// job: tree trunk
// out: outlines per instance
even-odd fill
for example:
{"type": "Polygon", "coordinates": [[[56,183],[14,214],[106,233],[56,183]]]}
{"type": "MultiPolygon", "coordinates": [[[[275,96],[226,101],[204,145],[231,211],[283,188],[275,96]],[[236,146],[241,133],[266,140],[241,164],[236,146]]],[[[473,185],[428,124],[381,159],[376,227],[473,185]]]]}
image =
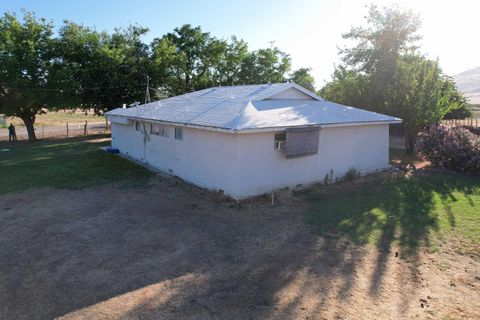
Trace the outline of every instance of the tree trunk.
{"type": "Polygon", "coordinates": [[[405,126],[405,145],[406,153],[409,154],[415,154],[416,148],[415,149],[416,144],[417,132],[416,128],[411,126],[405,126]]]}
{"type": "Polygon", "coordinates": [[[27,116],[21,117],[26,127],[28,135],[28,139],[31,143],[32,142],[37,140],[35,133],[34,127],[35,119],[35,115],[31,116],[27,116]]]}

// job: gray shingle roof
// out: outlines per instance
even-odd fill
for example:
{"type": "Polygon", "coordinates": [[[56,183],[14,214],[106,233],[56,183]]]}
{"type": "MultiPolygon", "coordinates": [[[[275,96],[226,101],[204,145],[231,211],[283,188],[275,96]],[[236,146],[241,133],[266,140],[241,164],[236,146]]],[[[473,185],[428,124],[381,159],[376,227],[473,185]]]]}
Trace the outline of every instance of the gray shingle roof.
{"type": "Polygon", "coordinates": [[[275,84],[252,85],[210,88],[126,109],[120,108],[107,112],[107,116],[120,116],[135,119],[152,120],[182,124],[218,128],[229,130],[249,130],[271,128],[302,126],[375,122],[398,123],[400,119],[385,115],[326,101],[313,93],[293,83],[279,83],[275,84]],[[306,94],[305,99],[267,99],[279,93],[292,88],[306,94]]]}

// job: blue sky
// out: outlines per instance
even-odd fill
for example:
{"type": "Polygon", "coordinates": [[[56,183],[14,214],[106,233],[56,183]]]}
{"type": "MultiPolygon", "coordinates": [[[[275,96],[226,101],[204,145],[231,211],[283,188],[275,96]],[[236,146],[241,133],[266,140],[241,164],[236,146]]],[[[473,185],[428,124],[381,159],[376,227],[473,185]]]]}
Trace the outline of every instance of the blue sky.
{"type": "Polygon", "coordinates": [[[442,67],[447,73],[452,75],[480,65],[480,48],[478,15],[480,11],[480,1],[472,0],[441,1],[401,0],[394,2],[387,0],[373,0],[369,1],[355,0],[289,0],[263,1],[259,0],[227,1],[188,1],[184,0],[156,1],[116,1],[112,0],[54,1],[0,0],[0,12],[10,11],[19,13],[22,8],[33,11],[39,16],[52,20],[58,26],[66,19],[92,26],[101,31],[136,23],[149,28],[150,32],[145,41],[158,37],[178,26],[187,23],[198,25],[215,36],[225,38],[234,35],[248,42],[251,50],[270,46],[271,42],[291,55],[293,68],[311,67],[319,88],[331,76],[334,64],[338,62],[337,47],[346,45],[340,34],[361,23],[366,12],[365,5],[371,3],[382,5],[397,3],[403,7],[410,8],[421,14],[423,21],[421,33],[424,37],[422,41],[422,51],[432,58],[438,58],[442,67]]]}

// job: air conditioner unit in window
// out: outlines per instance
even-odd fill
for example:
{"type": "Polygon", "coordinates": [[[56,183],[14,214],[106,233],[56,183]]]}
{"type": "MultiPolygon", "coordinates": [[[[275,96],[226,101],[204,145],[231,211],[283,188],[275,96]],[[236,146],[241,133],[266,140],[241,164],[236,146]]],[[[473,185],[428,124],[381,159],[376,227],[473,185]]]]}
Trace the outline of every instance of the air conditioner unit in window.
{"type": "Polygon", "coordinates": [[[275,150],[279,150],[283,149],[285,142],[286,141],[275,141],[274,148],[275,150]]]}

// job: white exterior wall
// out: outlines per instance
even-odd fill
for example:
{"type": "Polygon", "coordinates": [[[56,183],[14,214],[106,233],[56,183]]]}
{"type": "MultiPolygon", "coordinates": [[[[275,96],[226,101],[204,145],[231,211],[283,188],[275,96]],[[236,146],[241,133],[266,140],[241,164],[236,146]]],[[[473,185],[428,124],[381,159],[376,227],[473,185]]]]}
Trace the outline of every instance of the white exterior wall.
{"type": "MultiPolygon", "coordinates": [[[[120,124],[112,122],[112,147],[119,149],[121,153],[146,163],[149,165],[202,187],[216,190],[221,189],[225,191],[233,190],[236,182],[235,169],[238,159],[237,141],[238,135],[212,131],[196,129],[182,126],[183,130],[183,140],[174,140],[174,126],[168,126],[169,138],[165,137],[149,134],[150,140],[145,143],[142,133],[136,131],[133,122],[127,125],[120,124]]],[[[149,126],[146,122],[147,130],[149,130],[149,126]]]]}
{"type": "Polygon", "coordinates": [[[333,171],[333,179],[343,176],[349,168],[354,167],[363,173],[371,172],[389,167],[389,125],[377,125],[325,128],[320,130],[318,154],[298,158],[286,159],[282,152],[273,148],[274,134],[270,132],[240,135],[239,144],[239,170],[241,179],[238,180],[236,195],[241,198],[263,193],[283,187],[294,187],[300,184],[305,185],[324,181],[326,175],[333,171]]]}
{"type": "Polygon", "coordinates": [[[361,126],[326,128],[320,130],[318,154],[299,158],[286,159],[282,152],[274,149],[274,132],[235,134],[183,127],[183,141],[174,140],[174,126],[169,126],[169,138],[154,135],[150,135],[150,141],[144,144],[142,134],[135,130],[133,123],[127,124],[112,123],[112,147],[118,148],[121,153],[142,161],[146,161],[149,165],[182,178],[200,186],[215,190],[222,189],[226,194],[238,199],[260,194],[284,187],[294,187],[300,184],[305,185],[324,181],[325,176],[333,170],[334,179],[342,176],[353,166],[363,173],[369,172],[388,167],[389,159],[388,124],[361,126]]]}

